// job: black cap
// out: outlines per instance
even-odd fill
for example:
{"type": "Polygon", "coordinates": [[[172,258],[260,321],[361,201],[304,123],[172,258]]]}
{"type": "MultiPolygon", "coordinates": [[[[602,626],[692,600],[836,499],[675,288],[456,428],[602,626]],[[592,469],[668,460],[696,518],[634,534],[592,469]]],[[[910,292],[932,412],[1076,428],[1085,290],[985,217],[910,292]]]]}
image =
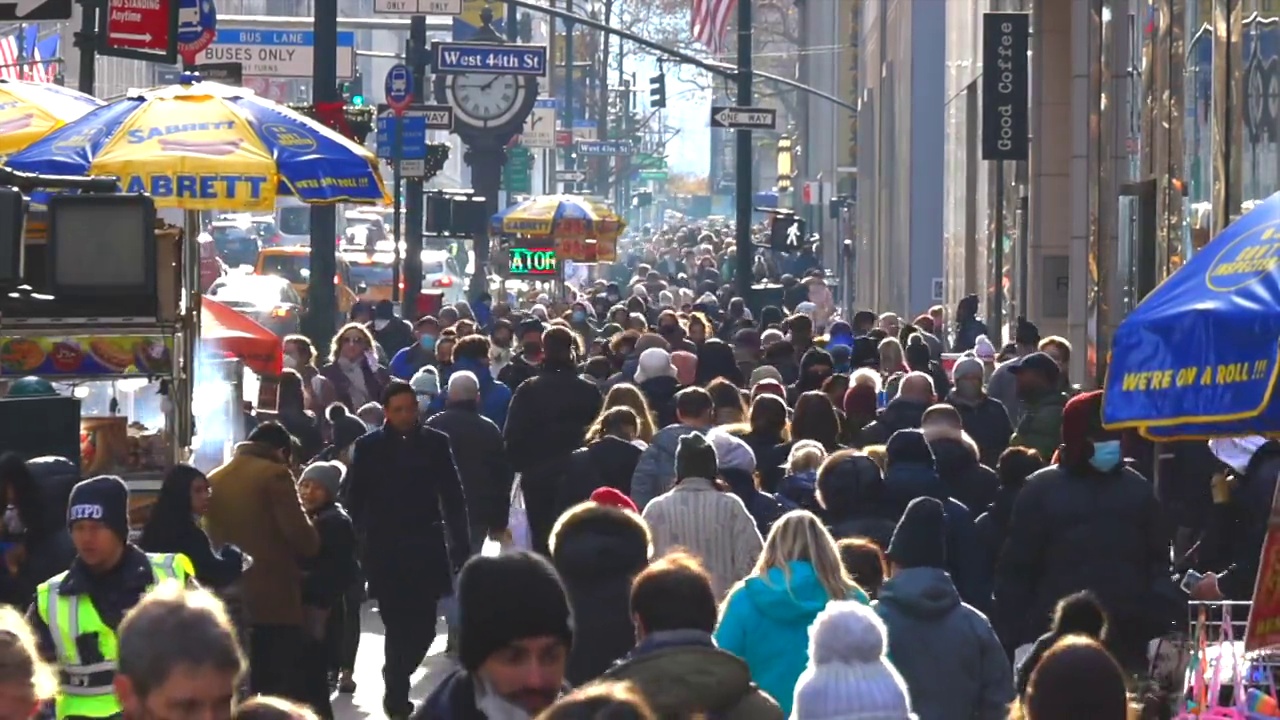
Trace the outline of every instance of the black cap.
{"type": "Polygon", "coordinates": [[[1060,375],[1060,368],[1055,360],[1045,352],[1034,352],[1011,362],[1010,369],[1015,375],[1025,371],[1039,372],[1051,383],[1056,383],[1060,375]]]}
{"type": "Polygon", "coordinates": [[[906,508],[894,531],[886,554],[895,563],[903,568],[928,567],[945,569],[947,565],[946,532],[946,520],[944,506],[939,500],[931,497],[916,497],[906,508]]]}
{"type": "Polygon", "coordinates": [[[518,338],[522,338],[528,334],[535,333],[541,336],[545,329],[545,324],[539,319],[535,317],[531,317],[523,320],[518,324],[515,336],[518,338]]]}

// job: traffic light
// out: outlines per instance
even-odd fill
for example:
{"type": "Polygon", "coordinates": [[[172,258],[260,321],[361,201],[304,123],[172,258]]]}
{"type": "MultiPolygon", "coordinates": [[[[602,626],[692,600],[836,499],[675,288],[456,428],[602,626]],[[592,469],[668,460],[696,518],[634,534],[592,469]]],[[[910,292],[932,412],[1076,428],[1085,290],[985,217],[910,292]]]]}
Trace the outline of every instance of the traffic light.
{"type": "Polygon", "coordinates": [[[650,107],[653,109],[662,109],[666,107],[666,99],[665,74],[661,73],[650,78],[650,107]]]}
{"type": "Polygon", "coordinates": [[[358,69],[351,81],[346,82],[341,85],[342,95],[347,104],[361,107],[365,105],[365,101],[363,75],[358,69]]]}

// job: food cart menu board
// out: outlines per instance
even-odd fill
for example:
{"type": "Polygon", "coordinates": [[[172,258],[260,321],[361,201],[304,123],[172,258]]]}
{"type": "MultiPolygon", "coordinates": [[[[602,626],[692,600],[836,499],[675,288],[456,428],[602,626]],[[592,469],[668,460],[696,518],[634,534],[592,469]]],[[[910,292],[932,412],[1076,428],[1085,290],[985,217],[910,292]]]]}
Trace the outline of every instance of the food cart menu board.
{"type": "Polygon", "coordinates": [[[25,376],[29,375],[79,377],[108,376],[153,376],[170,374],[173,370],[173,342],[171,337],[156,335],[88,335],[61,336],[0,336],[0,376],[25,376]]]}

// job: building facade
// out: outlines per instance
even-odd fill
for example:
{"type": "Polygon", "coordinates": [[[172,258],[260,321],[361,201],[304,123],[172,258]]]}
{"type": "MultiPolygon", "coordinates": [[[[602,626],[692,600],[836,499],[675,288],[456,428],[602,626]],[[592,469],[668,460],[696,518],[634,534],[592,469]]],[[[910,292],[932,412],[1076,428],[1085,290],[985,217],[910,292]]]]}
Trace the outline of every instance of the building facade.
{"type": "Polygon", "coordinates": [[[854,213],[855,236],[852,250],[856,279],[853,305],[914,316],[943,298],[943,205],[945,64],[947,16],[936,3],[917,0],[863,0],[861,7],[858,71],[859,109],[857,116],[857,195],[854,213]]]}

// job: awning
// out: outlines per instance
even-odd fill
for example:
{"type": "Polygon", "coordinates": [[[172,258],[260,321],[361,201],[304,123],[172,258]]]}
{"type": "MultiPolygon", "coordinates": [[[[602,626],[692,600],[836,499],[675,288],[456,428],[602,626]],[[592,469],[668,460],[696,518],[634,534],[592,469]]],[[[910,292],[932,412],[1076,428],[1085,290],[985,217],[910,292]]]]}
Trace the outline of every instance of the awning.
{"type": "Polygon", "coordinates": [[[278,376],[282,368],[282,341],[275,334],[258,323],[221,303],[206,296],[202,298],[201,315],[201,340],[207,348],[221,351],[239,358],[253,371],[263,376],[278,376]]]}

